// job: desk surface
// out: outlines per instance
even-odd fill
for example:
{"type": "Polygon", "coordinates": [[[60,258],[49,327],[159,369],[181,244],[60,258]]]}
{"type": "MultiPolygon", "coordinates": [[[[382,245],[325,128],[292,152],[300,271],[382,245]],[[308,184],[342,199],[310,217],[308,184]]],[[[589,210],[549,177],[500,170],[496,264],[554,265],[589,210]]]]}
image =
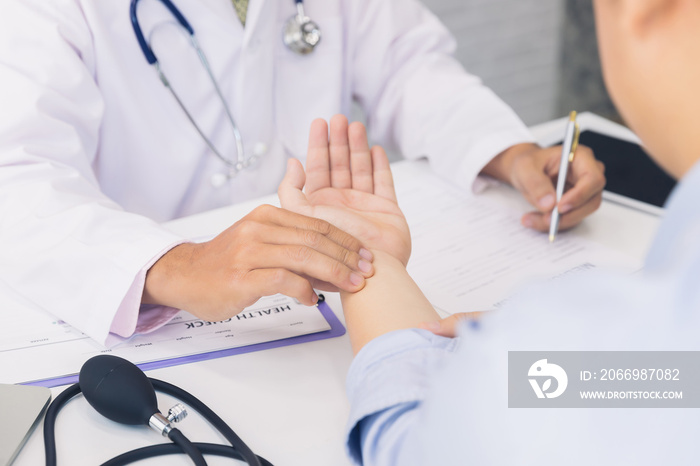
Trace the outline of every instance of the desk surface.
{"type": "MultiPolygon", "coordinates": [[[[348,336],[150,371],[148,376],[166,380],[190,391],[223,417],[254,450],[277,466],[340,466],[349,464],[344,452],[343,437],[348,411],[344,383],[352,357],[348,336]]],[[[101,417],[80,398],[67,405],[56,423],[59,465],[97,465],[127,450],[162,441],[153,431],[117,425],[101,417]]],[[[657,217],[604,201],[600,209],[575,230],[577,234],[638,258],[644,256],[659,222],[657,217]]],[[[264,198],[170,222],[168,226],[175,232],[194,237],[221,231],[261,203],[276,203],[276,196],[264,198]]],[[[21,466],[44,464],[41,429],[34,432],[14,464],[21,466]]],[[[194,414],[179,426],[189,437],[198,441],[224,441],[194,414]]],[[[525,206],[519,196],[509,187],[488,190],[484,195],[514,206],[525,206]]],[[[564,118],[532,129],[542,143],[563,132],[564,118]]],[[[602,132],[621,132],[620,128],[594,117],[582,117],[582,126],[602,132]]],[[[329,293],[326,300],[344,323],[338,295],[329,293]]],[[[190,465],[186,457],[169,457],[169,465],[190,465]]],[[[173,403],[167,397],[159,395],[159,405],[165,412],[173,403]]],[[[210,465],[233,464],[231,460],[208,458],[210,465]]],[[[163,460],[151,460],[139,464],[162,464],[163,460]]],[[[54,397],[66,387],[52,389],[54,397]]],[[[401,163],[394,176],[401,177],[401,163]]]]}

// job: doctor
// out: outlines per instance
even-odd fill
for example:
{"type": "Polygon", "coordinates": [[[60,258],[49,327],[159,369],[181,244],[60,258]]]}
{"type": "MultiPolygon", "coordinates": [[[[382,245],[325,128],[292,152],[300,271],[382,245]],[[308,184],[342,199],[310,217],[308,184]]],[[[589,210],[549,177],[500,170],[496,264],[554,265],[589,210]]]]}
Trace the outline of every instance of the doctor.
{"type": "MultiPolygon", "coordinates": [[[[470,192],[478,188],[480,172],[513,184],[535,207],[522,218],[525,225],[544,231],[555,203],[551,178],[557,174],[558,151],[539,149],[515,113],[450,57],[455,41],[435,17],[415,0],[249,0],[248,7],[230,0],[173,0],[182,17],[162,1],[6,0],[0,4],[0,279],[11,289],[103,343],[110,333],[123,337],[157,328],[182,307],[209,321],[226,318],[264,294],[282,291],[310,304],[317,299],[311,285],[356,292],[373,272],[372,257],[357,241],[324,223],[269,207],[260,208],[210,242],[195,246],[160,226],[160,222],[272,193],[282,178],[286,159],[305,156],[307,130],[313,118],[349,113],[354,98],[367,114],[372,139],[401,151],[408,158],[428,156],[436,172],[470,192]],[[321,39],[310,54],[301,55],[281,39],[291,17],[303,23],[307,14],[319,26],[321,39]],[[184,21],[191,28],[211,71],[211,77],[201,62],[184,21]],[[150,65],[149,48],[158,61],[150,65]]],[[[574,225],[599,206],[604,179],[601,168],[588,149],[581,149],[571,170],[571,188],[560,204],[563,229],[574,225]]],[[[346,122],[341,116],[334,154],[347,154],[346,122]]],[[[319,31],[302,24],[311,39],[319,31]]]]}

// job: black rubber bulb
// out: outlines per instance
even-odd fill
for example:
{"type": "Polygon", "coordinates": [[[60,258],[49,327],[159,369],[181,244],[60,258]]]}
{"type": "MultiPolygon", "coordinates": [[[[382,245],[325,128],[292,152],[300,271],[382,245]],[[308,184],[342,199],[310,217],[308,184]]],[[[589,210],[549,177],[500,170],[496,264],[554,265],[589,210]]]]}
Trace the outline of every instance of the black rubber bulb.
{"type": "Polygon", "coordinates": [[[79,378],[79,384],[84,397],[93,408],[108,419],[124,424],[132,425],[149,424],[149,418],[158,411],[156,394],[150,381],[142,371],[132,363],[122,358],[110,355],[98,355],[85,362],[80,371],[79,378]]]}

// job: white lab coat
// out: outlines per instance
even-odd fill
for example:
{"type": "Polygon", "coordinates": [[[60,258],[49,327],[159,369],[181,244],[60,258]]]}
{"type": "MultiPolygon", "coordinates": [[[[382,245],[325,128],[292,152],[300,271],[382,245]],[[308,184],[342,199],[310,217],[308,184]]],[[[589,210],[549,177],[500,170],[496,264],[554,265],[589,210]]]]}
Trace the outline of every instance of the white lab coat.
{"type": "MultiPolygon", "coordinates": [[[[193,27],[241,131],[248,155],[261,142],[268,148],[258,164],[220,189],[210,184],[211,175],[224,171],[144,58],[132,31],[128,0],[2,0],[0,8],[0,281],[39,307],[53,313],[99,341],[104,341],[116,312],[137,312],[145,267],[182,239],[159,226],[160,222],[274,192],[282,177],[287,157],[304,158],[309,125],[314,118],[349,112],[352,100],[357,100],[367,114],[372,140],[398,149],[407,157],[430,156],[434,170],[468,188],[487,160],[511,145],[532,139],[513,112],[452,58],[454,41],[437,19],[415,0],[306,0],[306,12],[322,27],[322,42],[311,56],[301,57],[288,50],[281,41],[283,23],[296,12],[293,0],[251,0],[244,31],[229,0],[174,0],[193,27]]],[[[138,7],[139,20],[168,78],[198,123],[225,155],[235,157],[234,138],[223,109],[187,38],[168,11],[156,0],[143,0],[138,7]]]]}

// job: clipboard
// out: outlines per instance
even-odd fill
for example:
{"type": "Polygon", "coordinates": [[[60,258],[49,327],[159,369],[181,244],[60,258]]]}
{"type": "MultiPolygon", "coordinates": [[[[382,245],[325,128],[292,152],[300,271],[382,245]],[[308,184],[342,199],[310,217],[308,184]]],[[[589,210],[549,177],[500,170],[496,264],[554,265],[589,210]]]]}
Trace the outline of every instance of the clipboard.
{"type": "MultiPolygon", "coordinates": [[[[332,338],[341,336],[346,333],[346,329],[325,301],[324,295],[319,295],[319,302],[317,307],[323,317],[330,326],[329,330],[261,343],[182,356],[161,359],[154,361],[136,364],[140,368],[145,371],[187,364],[196,362],[265,350],[332,338]]],[[[78,373],[69,375],[54,377],[23,383],[21,385],[31,386],[52,387],[76,383],[78,379],[78,373]]]]}

